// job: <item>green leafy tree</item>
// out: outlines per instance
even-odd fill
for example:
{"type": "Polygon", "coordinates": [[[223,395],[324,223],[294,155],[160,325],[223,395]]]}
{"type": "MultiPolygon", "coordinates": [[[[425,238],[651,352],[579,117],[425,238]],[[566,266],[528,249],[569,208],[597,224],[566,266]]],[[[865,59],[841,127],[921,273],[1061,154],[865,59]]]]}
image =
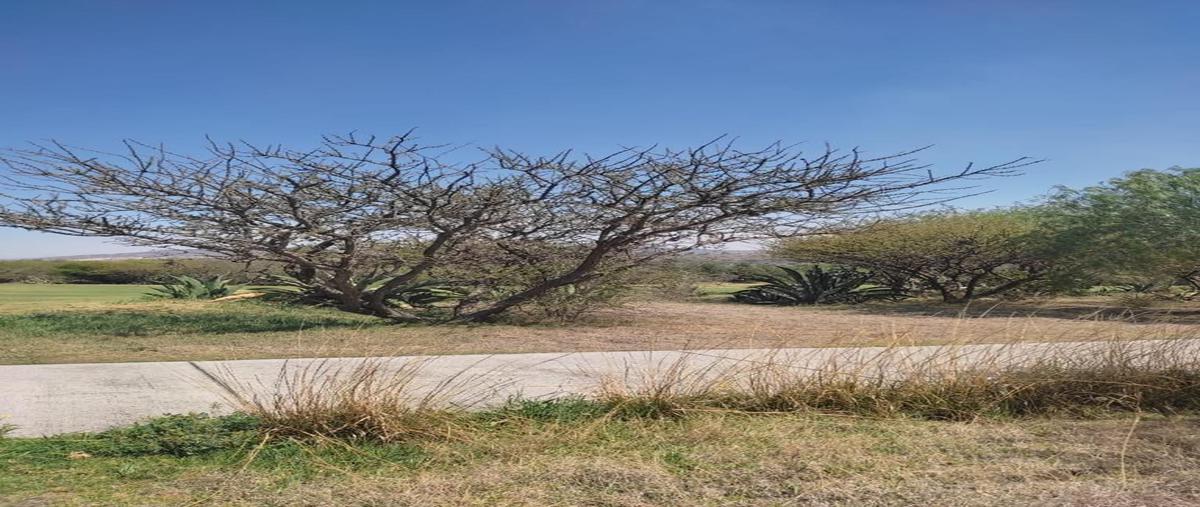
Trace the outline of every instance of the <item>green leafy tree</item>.
{"type": "Polygon", "coordinates": [[[1077,190],[1060,187],[1043,209],[1046,222],[1059,231],[1056,235],[1057,248],[1087,266],[1088,270],[1113,282],[1137,284],[1149,283],[1168,284],[1181,279],[1200,291],[1200,168],[1161,171],[1146,169],[1135,171],[1102,184],[1077,190]]]}
{"type": "Polygon", "coordinates": [[[840,264],[877,273],[879,279],[898,291],[909,283],[938,292],[945,302],[962,302],[977,298],[997,295],[1045,278],[1050,274],[1053,265],[1044,244],[1036,215],[1023,210],[921,214],[912,217],[882,221],[838,234],[796,238],[781,242],[776,248],[776,254],[795,261],[840,264]]]}

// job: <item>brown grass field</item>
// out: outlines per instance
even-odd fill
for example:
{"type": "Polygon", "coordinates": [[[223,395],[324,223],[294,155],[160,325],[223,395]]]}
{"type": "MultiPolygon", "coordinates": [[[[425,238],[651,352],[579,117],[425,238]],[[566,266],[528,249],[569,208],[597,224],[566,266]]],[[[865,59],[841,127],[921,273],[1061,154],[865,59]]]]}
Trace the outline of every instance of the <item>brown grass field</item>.
{"type": "Polygon", "coordinates": [[[531,424],[514,421],[477,434],[455,439],[373,447],[341,444],[293,445],[265,450],[249,461],[244,452],[184,458],[158,456],[65,458],[72,447],[69,439],[0,441],[0,505],[169,505],[306,506],[381,505],[410,506],[507,505],[674,506],[889,505],[970,506],[1188,506],[1200,501],[1200,434],[1195,417],[1119,417],[1095,420],[1043,419],[957,423],[895,419],[879,420],[800,414],[769,415],[706,414],[675,421],[639,421],[574,424],[531,424]]]}
{"type": "MultiPolygon", "coordinates": [[[[1163,302],[1149,309],[1129,310],[1104,297],[1050,299],[1017,303],[978,303],[966,308],[926,302],[911,302],[839,307],[769,307],[726,303],[711,297],[682,301],[633,302],[570,325],[510,325],[412,326],[383,325],[376,319],[327,310],[285,308],[248,302],[179,302],[139,300],[129,287],[116,295],[39,299],[47,296],[37,292],[0,300],[0,364],[231,359],[334,356],[648,350],[696,348],[757,348],[1136,339],[1200,336],[1200,303],[1163,302]]],[[[29,292],[27,286],[7,286],[29,292]]]]}
{"type": "MultiPolygon", "coordinates": [[[[844,383],[836,375],[822,383],[760,370],[756,391],[726,392],[732,381],[688,383],[686,377],[658,376],[681,389],[601,389],[594,400],[475,415],[403,409],[394,402],[404,392],[377,391],[315,388],[318,403],[247,409],[265,425],[244,440],[221,443],[215,432],[124,430],[123,437],[76,435],[35,438],[0,438],[0,505],[522,505],[689,506],[695,505],[1180,506],[1200,504],[1200,422],[1195,413],[1195,358],[1166,355],[1162,364],[1142,366],[1103,356],[1025,372],[986,371],[976,374],[914,375],[908,384],[844,383]],[[213,444],[215,450],[179,456],[143,442],[213,444]]],[[[0,362],[11,363],[545,351],[628,350],[712,347],[777,347],[1099,340],[1200,337],[1200,308],[1194,303],[1166,302],[1133,311],[1106,297],[1072,298],[954,307],[926,302],[836,307],[776,308],[723,303],[716,298],[632,303],[571,325],[390,326],[373,319],[330,311],[249,303],[142,301],[134,288],[40,288],[0,288],[0,362]]]]}

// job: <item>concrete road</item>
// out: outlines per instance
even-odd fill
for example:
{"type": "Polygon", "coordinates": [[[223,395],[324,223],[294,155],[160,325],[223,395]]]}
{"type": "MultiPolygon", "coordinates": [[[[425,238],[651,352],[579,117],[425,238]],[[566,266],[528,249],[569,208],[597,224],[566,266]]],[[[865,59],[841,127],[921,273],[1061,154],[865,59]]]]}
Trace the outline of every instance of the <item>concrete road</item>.
{"type": "Polygon", "coordinates": [[[682,365],[695,380],[766,362],[805,372],[835,370],[868,376],[898,374],[931,364],[962,367],[982,362],[1008,364],[1051,359],[1069,360],[1099,356],[1121,347],[1129,355],[1158,353],[1167,348],[1200,358],[1200,340],[1145,341],[1116,345],[1104,342],[1029,343],[1000,345],[763,349],[424,356],[363,359],[357,358],[0,366],[0,424],[16,425],[13,436],[37,436],[105,429],[164,414],[196,412],[229,413],[244,401],[270,403],[304,385],[326,390],[352,375],[365,361],[387,372],[387,378],[408,378],[415,397],[432,391],[442,394],[440,402],[478,408],[501,403],[513,396],[536,398],[593,393],[602,381],[635,388],[649,377],[682,365]]]}

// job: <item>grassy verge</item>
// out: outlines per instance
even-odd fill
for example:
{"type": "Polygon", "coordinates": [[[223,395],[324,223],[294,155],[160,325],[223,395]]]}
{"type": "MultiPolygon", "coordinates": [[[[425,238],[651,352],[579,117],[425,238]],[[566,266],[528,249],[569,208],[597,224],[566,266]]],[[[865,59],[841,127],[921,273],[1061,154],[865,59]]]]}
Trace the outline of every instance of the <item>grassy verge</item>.
{"type": "Polygon", "coordinates": [[[19,315],[0,315],[0,327],[5,328],[5,334],[19,338],[42,338],[52,336],[107,336],[116,337],[276,332],[335,327],[366,327],[383,325],[382,321],[341,312],[244,303],[219,307],[198,308],[194,306],[164,303],[153,307],[122,310],[102,310],[33,312],[19,315]]]}
{"type": "Polygon", "coordinates": [[[326,309],[301,308],[249,302],[227,304],[203,302],[139,301],[119,304],[92,304],[62,308],[48,305],[39,310],[0,313],[0,363],[17,364],[56,362],[97,362],[143,360],[215,359],[259,356],[278,357],[294,346],[298,335],[319,336],[326,331],[339,331],[345,336],[364,333],[386,324],[378,319],[326,309]],[[259,351],[247,352],[247,343],[254,345],[259,351]]]}
{"type": "Polygon", "coordinates": [[[810,414],[753,415],[709,412],[680,419],[607,419],[579,413],[579,407],[539,405],[482,415],[444,437],[390,443],[278,438],[263,444],[257,432],[239,429],[247,420],[216,423],[179,418],[103,435],[0,440],[0,503],[24,505],[499,505],[769,505],[792,504],[849,505],[1188,505],[1200,499],[1200,436],[1193,430],[1200,420],[1190,416],[1119,417],[1089,420],[1035,419],[980,421],[972,424],[904,419],[883,420],[810,414]]]}
{"type": "Polygon", "coordinates": [[[779,356],[732,363],[675,362],[598,380],[599,389],[587,398],[511,401],[502,407],[473,411],[455,404],[463,393],[482,392],[484,379],[452,375],[429,386],[414,381],[422,364],[369,359],[338,369],[319,361],[282,375],[267,391],[226,379],[243,412],[227,417],[171,416],[97,434],[34,439],[0,439],[0,500],[29,504],[416,505],[729,505],[829,504],[862,505],[1189,505],[1200,498],[1200,359],[1185,341],[1153,344],[1117,343],[1018,361],[1001,348],[968,359],[949,348],[931,355],[872,355],[867,362],[798,363],[779,356]]]}

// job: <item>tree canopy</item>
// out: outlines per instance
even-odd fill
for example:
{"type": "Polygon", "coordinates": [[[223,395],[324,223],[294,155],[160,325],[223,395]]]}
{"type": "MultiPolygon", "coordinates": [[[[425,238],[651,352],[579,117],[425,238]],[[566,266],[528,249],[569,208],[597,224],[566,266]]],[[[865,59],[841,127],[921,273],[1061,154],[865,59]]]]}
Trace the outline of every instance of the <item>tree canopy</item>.
{"type": "Polygon", "coordinates": [[[1058,247],[1081,261],[1097,274],[1111,278],[1168,283],[1181,278],[1200,290],[1200,168],[1161,171],[1146,169],[1132,172],[1099,185],[1076,190],[1060,187],[1042,210],[1050,226],[1058,230],[1058,247]]]}
{"type": "Polygon", "coordinates": [[[899,291],[912,281],[921,287],[937,291],[946,302],[957,302],[999,294],[1044,277],[1052,267],[1033,237],[1038,230],[1037,220],[1029,212],[1007,211],[939,212],[881,221],[842,233],[786,240],[775,246],[776,254],[796,261],[839,264],[871,271],[899,291]]]}
{"type": "Polygon", "coordinates": [[[1025,159],[937,174],[913,160],[913,151],[873,158],[829,148],[809,156],[781,143],[745,152],[724,139],[683,150],[629,148],[600,157],[576,156],[569,151],[541,157],[498,148],[487,152],[478,163],[443,163],[437,147],[421,146],[407,134],[386,139],[351,135],[329,138],[312,150],[210,142],[202,154],[184,154],[129,141],[120,154],[84,150],[61,144],[36,145],[3,155],[5,192],[0,199],[0,225],[70,235],[115,237],[140,245],[194,248],[241,260],[266,260],[286,263],[297,277],[337,302],[340,309],[415,322],[431,318],[389,303],[403,289],[445,266],[540,266],[537,276],[495,277],[489,270],[456,270],[455,284],[470,291],[442,320],[485,321],[564,287],[598,278],[670,253],[728,242],[818,231],[825,224],[855,216],[923,206],[950,198],[962,187],[944,184],[1011,172],[1034,161],[1025,159]]]}

